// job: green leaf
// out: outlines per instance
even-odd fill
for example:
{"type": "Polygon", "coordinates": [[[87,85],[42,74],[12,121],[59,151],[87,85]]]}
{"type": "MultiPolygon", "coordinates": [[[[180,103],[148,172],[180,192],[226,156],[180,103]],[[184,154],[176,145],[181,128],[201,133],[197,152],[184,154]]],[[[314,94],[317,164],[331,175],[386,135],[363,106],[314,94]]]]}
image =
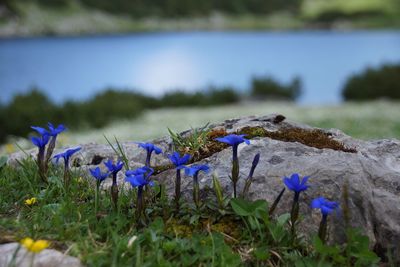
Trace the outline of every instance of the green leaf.
{"type": "Polygon", "coordinates": [[[278,225],[283,226],[288,222],[290,218],[290,214],[288,213],[287,213],[280,215],[277,219],[277,221],[278,225]]]}
{"type": "Polygon", "coordinates": [[[235,199],[231,199],[231,205],[233,209],[237,215],[246,217],[247,216],[257,216],[259,212],[266,211],[267,209],[267,202],[264,200],[257,200],[253,202],[244,200],[245,199],[237,198],[235,199]]]}
{"type": "Polygon", "coordinates": [[[8,157],[7,156],[4,156],[0,157],[0,171],[7,163],[8,157]]]}
{"type": "Polygon", "coordinates": [[[190,222],[188,223],[193,224],[197,224],[199,220],[200,216],[201,215],[196,214],[190,217],[190,222]]]}
{"type": "Polygon", "coordinates": [[[212,176],[213,178],[213,188],[216,195],[219,206],[221,209],[223,206],[224,198],[223,193],[218,177],[218,175],[214,172],[212,176]]]}
{"type": "Polygon", "coordinates": [[[47,204],[42,207],[43,211],[45,211],[45,213],[54,215],[58,213],[61,207],[61,204],[57,203],[50,203],[52,204],[47,204]]]}
{"type": "Polygon", "coordinates": [[[266,261],[264,260],[268,260],[270,258],[270,254],[267,247],[260,247],[255,250],[254,251],[253,253],[256,258],[256,259],[266,261]]]}
{"type": "Polygon", "coordinates": [[[240,216],[250,216],[252,215],[252,211],[250,206],[250,202],[246,201],[242,199],[236,198],[237,199],[232,199],[230,203],[235,213],[240,216]]]}

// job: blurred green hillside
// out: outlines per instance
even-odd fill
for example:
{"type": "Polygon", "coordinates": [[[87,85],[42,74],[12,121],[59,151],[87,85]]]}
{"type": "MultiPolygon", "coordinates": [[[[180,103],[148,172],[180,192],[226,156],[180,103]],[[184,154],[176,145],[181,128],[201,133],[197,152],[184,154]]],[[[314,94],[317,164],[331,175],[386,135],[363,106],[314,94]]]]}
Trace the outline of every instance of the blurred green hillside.
{"type": "Polygon", "coordinates": [[[364,28],[398,28],[400,24],[400,0],[287,0],[283,1],[277,0],[201,0],[105,0],[3,0],[0,4],[0,36],[27,35],[54,35],[127,32],[138,31],[169,30],[215,30],[236,29],[240,30],[261,29],[364,28]]]}

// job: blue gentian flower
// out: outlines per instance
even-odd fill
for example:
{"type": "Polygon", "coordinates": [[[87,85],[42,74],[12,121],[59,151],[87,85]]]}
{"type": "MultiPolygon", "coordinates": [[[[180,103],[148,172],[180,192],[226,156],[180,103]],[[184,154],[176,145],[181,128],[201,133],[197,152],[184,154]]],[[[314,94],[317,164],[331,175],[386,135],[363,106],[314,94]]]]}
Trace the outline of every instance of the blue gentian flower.
{"type": "Polygon", "coordinates": [[[245,134],[239,135],[234,134],[230,134],[223,137],[217,138],[216,139],[217,141],[225,143],[231,146],[237,146],[242,143],[245,142],[246,144],[250,144],[250,142],[249,140],[244,138],[246,136],[245,134]]]}
{"type": "Polygon", "coordinates": [[[56,159],[57,164],[59,160],[61,158],[65,159],[64,160],[64,163],[67,168],[69,164],[69,160],[71,156],[80,150],[81,150],[81,147],[77,147],[72,149],[67,149],[67,150],[54,156],[55,160],[56,159]]]}
{"type": "Polygon", "coordinates": [[[179,203],[181,191],[181,169],[182,169],[186,168],[185,164],[187,164],[190,159],[190,155],[189,154],[185,154],[185,155],[181,157],[179,152],[174,152],[173,154],[168,156],[171,162],[175,165],[176,169],[176,173],[175,190],[175,201],[177,210],[179,210],[180,203],[179,203]]]}
{"type": "Polygon", "coordinates": [[[322,213],[322,217],[319,228],[318,235],[318,236],[323,243],[325,243],[326,239],[327,229],[327,218],[329,214],[336,210],[338,213],[339,209],[339,202],[329,201],[322,197],[318,198],[314,199],[311,204],[312,209],[313,208],[320,209],[321,213],[322,213]]]}
{"type": "Polygon", "coordinates": [[[94,168],[96,169],[89,169],[91,174],[96,180],[97,184],[96,182],[95,200],[95,213],[96,215],[98,210],[99,204],[99,195],[100,186],[101,182],[105,180],[109,175],[109,173],[102,173],[99,167],[94,168]]]}
{"type": "Polygon", "coordinates": [[[309,176],[307,176],[303,177],[301,181],[300,180],[299,174],[295,173],[293,174],[292,174],[290,178],[286,177],[283,179],[284,183],[288,188],[290,190],[296,192],[294,193],[299,193],[308,189],[309,185],[306,184],[309,178],[309,176]]]}
{"type": "Polygon", "coordinates": [[[130,170],[125,173],[126,174],[126,178],[125,180],[130,183],[133,187],[137,187],[144,186],[148,184],[153,187],[154,183],[148,178],[154,173],[154,169],[144,166],[145,167],[138,168],[134,170],[130,170]]]}
{"type": "Polygon", "coordinates": [[[63,124],[61,124],[56,127],[54,127],[52,123],[49,122],[48,125],[48,130],[49,128],[48,134],[51,136],[56,136],[67,129],[66,128],[63,124]]]}
{"type": "Polygon", "coordinates": [[[69,149],[68,149],[62,153],[60,153],[54,156],[55,160],[56,159],[57,164],[59,160],[61,158],[65,159],[64,160],[64,185],[66,189],[69,187],[71,176],[69,169],[69,161],[71,156],[78,151],[81,150],[81,147],[75,147],[77,148],[69,149]]]}
{"type": "Polygon", "coordinates": [[[49,135],[48,131],[45,129],[41,127],[35,126],[31,126],[31,128],[37,132],[42,136],[45,135],[49,135]]]}
{"type": "Polygon", "coordinates": [[[40,137],[32,137],[31,140],[33,144],[39,148],[39,150],[43,150],[44,152],[45,147],[47,144],[49,140],[49,135],[45,134],[44,134],[40,137]]]}
{"type": "Polygon", "coordinates": [[[62,132],[66,130],[66,128],[65,126],[61,124],[56,127],[51,123],[49,121],[48,126],[48,130],[47,130],[44,128],[36,126],[31,126],[31,128],[38,132],[41,135],[46,135],[44,134],[55,137],[62,132]]]}
{"type": "Polygon", "coordinates": [[[145,186],[154,186],[154,182],[149,179],[152,174],[155,173],[153,169],[146,166],[142,167],[135,170],[127,171],[125,181],[130,183],[132,187],[136,187],[138,188],[137,195],[137,210],[136,210],[138,218],[138,222],[144,210],[143,190],[145,186]]]}
{"type": "Polygon", "coordinates": [[[146,150],[147,151],[146,162],[146,166],[149,167],[150,167],[150,162],[153,151],[157,154],[158,154],[162,153],[162,149],[158,147],[151,143],[137,143],[139,147],[140,147],[146,150]]]}
{"type": "Polygon", "coordinates": [[[145,178],[147,177],[143,174],[139,175],[137,175],[127,176],[125,180],[130,183],[132,187],[142,187],[147,185],[154,186],[154,182],[145,178]]]}
{"type": "Polygon", "coordinates": [[[115,165],[111,159],[108,159],[110,160],[104,162],[104,164],[108,169],[111,173],[116,174],[122,169],[124,164],[123,163],[122,161],[118,161],[115,165]]]}
{"type": "Polygon", "coordinates": [[[250,144],[250,140],[243,138],[247,135],[242,134],[244,135],[229,134],[229,135],[214,139],[220,142],[225,143],[231,146],[232,146],[233,157],[232,158],[232,173],[230,178],[231,178],[233,185],[233,192],[235,199],[237,195],[237,185],[239,178],[239,167],[238,152],[238,148],[239,144],[243,143],[250,144]]]}
{"type": "Polygon", "coordinates": [[[339,202],[329,201],[322,197],[320,197],[315,199],[312,202],[311,207],[316,209],[320,209],[322,214],[326,216],[330,214],[334,211],[339,209],[339,202]]]}
{"type": "Polygon", "coordinates": [[[168,156],[168,157],[173,164],[174,164],[177,169],[182,169],[186,167],[183,165],[187,164],[190,159],[190,155],[189,154],[185,154],[185,155],[181,157],[179,152],[174,152],[173,154],[168,156]]]}
{"type": "MultiPolygon", "coordinates": [[[[36,162],[38,167],[38,172],[42,180],[47,183],[47,178],[48,162],[48,158],[45,158],[45,155],[46,147],[50,139],[50,138],[46,131],[41,131],[41,129],[37,129],[40,135],[39,137],[31,137],[31,140],[34,145],[38,147],[38,151],[37,158],[36,162]]],[[[50,153],[52,152],[47,149],[48,151],[46,152],[50,153]]]]}
{"type": "Polygon", "coordinates": [[[243,138],[247,135],[244,134],[240,135],[232,134],[228,134],[230,135],[214,139],[220,142],[228,144],[230,146],[232,146],[233,150],[233,161],[237,160],[237,147],[238,149],[239,144],[243,143],[250,144],[250,140],[243,138]]]}
{"type": "Polygon", "coordinates": [[[185,168],[185,174],[193,177],[193,199],[195,203],[197,208],[201,207],[200,206],[200,188],[198,179],[198,175],[200,171],[202,171],[206,173],[208,173],[209,169],[209,165],[193,164],[192,166],[188,167],[185,168]]]}
{"type": "Polygon", "coordinates": [[[309,185],[307,185],[307,182],[309,178],[308,176],[303,177],[300,181],[300,175],[296,173],[293,173],[290,178],[286,177],[284,177],[283,181],[285,185],[286,185],[288,189],[294,192],[294,196],[292,205],[291,216],[291,230],[293,237],[295,234],[295,227],[299,214],[299,203],[300,193],[308,189],[309,185]]]}
{"type": "Polygon", "coordinates": [[[122,161],[118,161],[115,165],[111,159],[108,159],[110,160],[104,162],[104,164],[107,168],[112,174],[112,185],[110,191],[111,189],[111,196],[114,206],[115,210],[119,209],[118,208],[118,195],[117,178],[117,174],[123,167],[123,163],[122,161]]]}
{"type": "Polygon", "coordinates": [[[197,176],[200,171],[202,171],[206,173],[208,173],[209,169],[209,166],[204,164],[194,164],[189,167],[186,167],[185,170],[185,174],[192,177],[197,176]]]}
{"type": "Polygon", "coordinates": [[[126,176],[143,175],[147,173],[149,177],[150,176],[154,173],[154,169],[150,168],[146,166],[142,167],[141,167],[134,170],[129,170],[125,172],[126,176]]]}
{"type": "Polygon", "coordinates": [[[56,143],[57,135],[66,130],[65,126],[61,124],[56,127],[54,127],[52,123],[48,122],[48,131],[44,128],[35,126],[31,126],[31,128],[38,132],[41,136],[47,136],[51,137],[47,150],[46,157],[45,159],[43,154],[43,163],[41,164],[46,164],[47,166],[47,162],[49,162],[52,156],[56,143]]]}
{"type": "Polygon", "coordinates": [[[147,152],[152,153],[153,151],[157,154],[160,154],[162,151],[162,149],[151,143],[138,143],[138,146],[145,149],[147,152]]]}
{"type": "Polygon", "coordinates": [[[104,173],[102,173],[100,168],[98,167],[94,168],[96,169],[89,169],[91,174],[96,180],[101,182],[105,180],[109,175],[109,173],[108,172],[104,173]]]}

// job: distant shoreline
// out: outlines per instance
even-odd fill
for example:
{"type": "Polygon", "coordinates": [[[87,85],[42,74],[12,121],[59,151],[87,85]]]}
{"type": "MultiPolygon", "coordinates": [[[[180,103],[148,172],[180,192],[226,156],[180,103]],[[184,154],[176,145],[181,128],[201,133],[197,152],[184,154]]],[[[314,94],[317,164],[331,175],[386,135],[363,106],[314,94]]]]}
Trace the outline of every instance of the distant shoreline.
{"type": "MultiPolygon", "coordinates": [[[[357,33],[378,32],[386,33],[400,32],[400,28],[389,28],[375,28],[371,29],[365,28],[338,29],[334,28],[311,28],[289,29],[212,29],[196,29],[174,30],[175,29],[167,30],[160,30],[136,31],[114,32],[92,32],[82,33],[60,34],[25,35],[0,35],[0,41],[24,39],[34,39],[57,38],[63,39],[74,38],[91,38],[114,37],[123,37],[133,35],[143,35],[172,34],[182,34],[191,33],[195,34],[199,33],[219,33],[223,34],[236,33],[264,33],[279,34],[296,33],[301,34],[305,33],[326,34],[326,33],[333,34],[344,34],[349,33],[353,34],[357,33]]],[[[1,25],[0,27],[0,33],[1,31],[1,25]]]]}
{"type": "MultiPolygon", "coordinates": [[[[148,33],[169,33],[192,32],[256,32],[260,31],[283,32],[296,32],[300,31],[307,32],[346,32],[369,31],[393,31],[400,30],[400,25],[378,24],[365,22],[342,21],[326,24],[307,22],[296,17],[292,16],[282,16],[277,19],[276,16],[269,16],[257,17],[246,15],[232,16],[228,16],[220,14],[202,18],[169,19],[149,18],[137,20],[124,16],[116,16],[96,11],[95,13],[87,11],[83,13],[62,17],[52,15],[41,20],[35,21],[35,16],[26,18],[13,19],[6,21],[0,22],[0,39],[26,38],[39,37],[70,37],[93,36],[109,36],[133,34],[148,33]]],[[[41,17],[42,13],[38,13],[37,17],[41,17]]]]}

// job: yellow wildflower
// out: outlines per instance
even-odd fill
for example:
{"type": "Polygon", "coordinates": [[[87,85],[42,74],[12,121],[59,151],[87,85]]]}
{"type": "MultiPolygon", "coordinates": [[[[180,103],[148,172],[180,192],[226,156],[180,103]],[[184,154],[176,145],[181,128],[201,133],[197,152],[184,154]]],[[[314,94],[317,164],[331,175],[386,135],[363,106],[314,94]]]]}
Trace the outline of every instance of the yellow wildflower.
{"type": "Polygon", "coordinates": [[[84,183],[84,179],[81,177],[78,178],[78,183],[80,184],[84,183]]]}
{"type": "Polygon", "coordinates": [[[25,204],[29,206],[30,206],[34,205],[37,201],[38,200],[34,197],[33,197],[29,199],[27,199],[25,200],[25,204]]]}
{"type": "Polygon", "coordinates": [[[40,253],[40,252],[48,247],[49,247],[50,243],[48,241],[44,240],[40,240],[34,241],[33,239],[29,238],[24,238],[24,239],[20,241],[21,245],[27,249],[29,251],[35,253],[40,253]]]}
{"type": "Polygon", "coordinates": [[[5,149],[7,154],[11,154],[11,153],[15,152],[15,149],[13,144],[8,143],[8,144],[5,145],[5,149]]]}

